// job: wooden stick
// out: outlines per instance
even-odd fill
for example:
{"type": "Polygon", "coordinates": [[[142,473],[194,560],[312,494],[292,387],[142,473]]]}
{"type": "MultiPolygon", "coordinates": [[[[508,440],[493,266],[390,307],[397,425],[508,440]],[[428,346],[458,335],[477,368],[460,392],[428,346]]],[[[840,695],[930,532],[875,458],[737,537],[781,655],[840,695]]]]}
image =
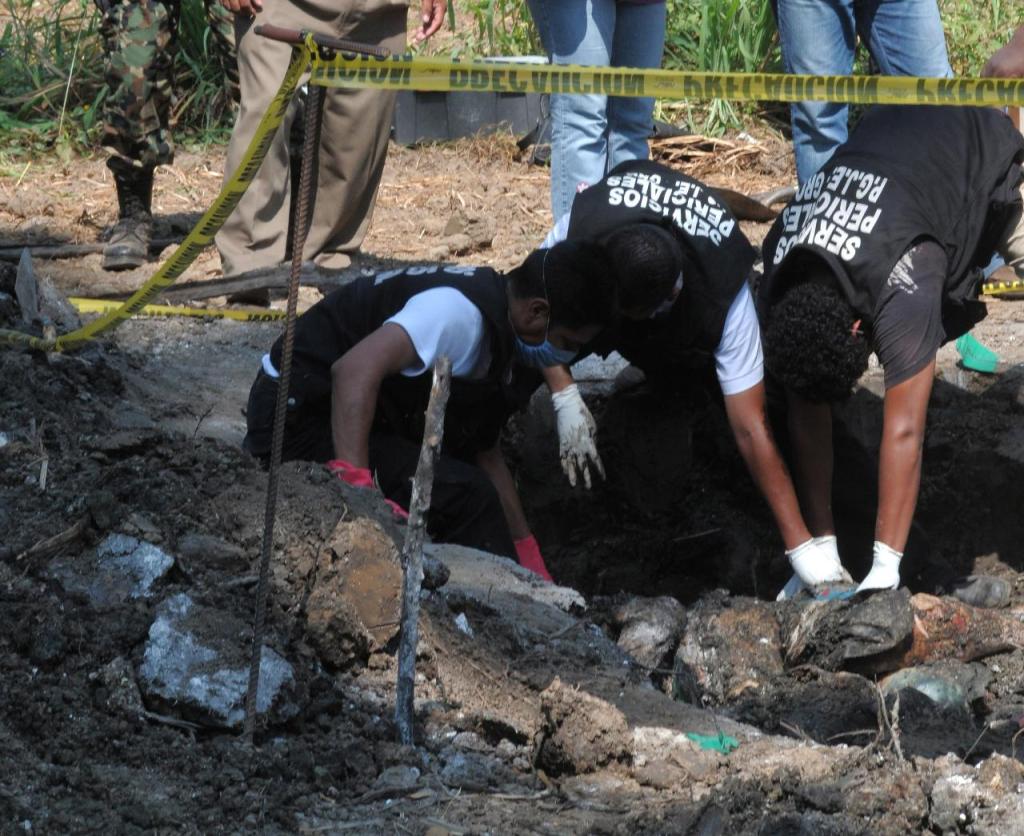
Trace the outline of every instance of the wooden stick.
{"type": "MultiPolygon", "coordinates": [[[[19,260],[21,251],[26,248],[34,258],[45,260],[55,260],[75,258],[103,251],[106,246],[105,242],[90,242],[78,244],[54,244],[28,245],[4,244],[0,245],[0,260],[15,263],[19,260]]],[[[150,243],[150,251],[160,252],[166,247],[180,242],[180,238],[156,239],[150,243]]]]}
{"type": "Polygon", "coordinates": [[[398,662],[395,717],[399,740],[402,744],[413,745],[414,689],[420,591],[423,576],[422,555],[425,532],[425,515],[430,506],[434,469],[443,436],[445,411],[450,391],[451,373],[451,361],[444,355],[435,362],[433,383],[426,411],[424,436],[412,487],[407,533],[402,551],[403,577],[400,642],[398,652],[398,662]]]}
{"type": "Polygon", "coordinates": [[[56,555],[65,548],[78,541],[84,534],[90,524],[90,516],[87,514],[80,517],[72,526],[57,534],[39,541],[16,556],[14,560],[19,561],[27,559],[45,559],[56,555]]]}

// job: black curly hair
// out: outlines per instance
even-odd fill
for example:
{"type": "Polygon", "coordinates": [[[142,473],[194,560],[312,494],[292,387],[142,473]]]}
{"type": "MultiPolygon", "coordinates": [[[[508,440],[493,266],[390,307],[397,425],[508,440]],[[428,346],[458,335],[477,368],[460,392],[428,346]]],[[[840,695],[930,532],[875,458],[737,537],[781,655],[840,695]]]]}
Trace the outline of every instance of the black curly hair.
{"type": "Polygon", "coordinates": [[[682,270],[683,260],[680,244],[670,231],[652,223],[635,223],[619,228],[602,241],[620,278],[619,307],[625,315],[645,315],[668,299],[682,270]]]}
{"type": "Polygon", "coordinates": [[[763,337],[765,364],[769,372],[789,389],[806,400],[819,403],[841,401],[849,397],[855,384],[866,369],[871,351],[870,341],[863,332],[853,333],[853,324],[860,318],[832,281],[812,280],[799,283],[787,290],[769,310],[763,337]]]}
{"type": "Polygon", "coordinates": [[[619,285],[618,277],[605,248],[599,244],[587,242],[563,241],[551,248],[532,251],[523,263],[508,273],[511,292],[518,298],[542,297],[548,300],[550,307],[550,325],[554,327],[559,325],[575,328],[591,325],[607,326],[617,319],[619,311],[618,301],[619,285]]]}

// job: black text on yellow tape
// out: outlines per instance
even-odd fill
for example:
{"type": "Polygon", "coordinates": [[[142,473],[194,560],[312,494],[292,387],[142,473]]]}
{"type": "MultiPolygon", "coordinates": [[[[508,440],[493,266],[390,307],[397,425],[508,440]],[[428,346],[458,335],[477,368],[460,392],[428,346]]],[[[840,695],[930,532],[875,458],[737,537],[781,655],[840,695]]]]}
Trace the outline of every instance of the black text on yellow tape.
{"type": "MultiPolygon", "coordinates": [[[[135,312],[135,316],[156,317],[173,317],[223,319],[248,322],[268,322],[282,320],[287,316],[284,311],[261,309],[229,309],[147,304],[135,312]]],[[[81,313],[106,313],[120,308],[122,303],[113,300],[95,299],[79,297],[69,297],[68,301],[81,313]]]]}
{"type": "Polygon", "coordinates": [[[1011,293],[1016,294],[1024,293],[1024,280],[1015,280],[1011,281],[1003,281],[987,282],[982,285],[981,292],[987,295],[994,295],[1007,294],[1011,293]]]}
{"type": "Polygon", "coordinates": [[[883,76],[817,76],[778,74],[708,73],[663,70],[471,61],[467,62],[403,56],[380,58],[340,54],[329,60],[314,55],[311,83],[329,86],[444,92],[453,91],[483,91],[501,93],[575,93],[671,99],[726,99],[734,101],[824,101],[867,104],[998,105],[1024,105],[1024,79],[947,79],[883,76]]]}
{"type": "Polygon", "coordinates": [[[284,78],[244,155],[241,164],[226,182],[212,204],[182,243],[147,282],[126,301],[109,309],[96,319],[77,330],[51,340],[34,337],[20,332],[0,329],[0,345],[20,345],[42,350],[62,350],[75,348],[98,335],[110,330],[140,311],[160,293],[176,281],[205,247],[212,243],[214,236],[234,209],[258,170],[286,113],[299,80],[309,66],[310,54],[308,47],[302,46],[293,50],[292,57],[284,78]]]}

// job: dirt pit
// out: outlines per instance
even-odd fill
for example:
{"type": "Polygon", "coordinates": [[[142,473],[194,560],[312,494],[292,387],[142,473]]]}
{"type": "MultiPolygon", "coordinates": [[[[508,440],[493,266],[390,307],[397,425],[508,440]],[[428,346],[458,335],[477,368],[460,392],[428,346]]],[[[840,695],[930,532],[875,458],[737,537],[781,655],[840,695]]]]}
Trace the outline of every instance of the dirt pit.
{"type": "MultiPolygon", "coordinates": [[[[1020,303],[995,302],[976,336],[1001,354],[1000,375],[985,377],[960,370],[951,347],[944,349],[930,415],[919,518],[932,563],[954,574],[985,571],[1012,583],[1011,601],[999,611],[969,610],[935,594],[942,571],[908,573],[909,591],[828,606],[773,602],[787,574],[781,544],[729,437],[719,403],[703,384],[669,396],[595,369],[582,386],[597,418],[608,478],[589,491],[567,487],[558,467],[549,403],[540,395],[504,439],[539,542],[561,587],[542,585],[507,561],[456,547],[432,546],[429,553],[446,567],[425,590],[417,685],[417,748],[398,746],[393,722],[396,549],[404,534],[378,499],[340,485],[315,466],[290,465],[283,471],[265,651],[286,663],[252,749],[240,744],[233,722],[239,666],[247,658],[267,476],[239,450],[247,388],[277,329],[267,324],[136,320],[76,355],[49,356],[0,351],[0,748],[0,831],[13,832],[705,833],[1016,833],[1024,820],[1024,693],[1022,535],[1015,488],[1023,476],[1020,303]],[[183,608],[191,601],[181,643],[217,653],[191,672],[210,688],[169,699],[151,670],[169,607],[183,608]],[[94,576],[110,537],[151,545],[172,562],[143,592],[105,580],[99,597],[94,576]],[[949,625],[956,626],[939,659],[925,653],[949,625]],[[217,717],[201,707],[212,691],[228,705],[217,717]]],[[[498,220],[490,246],[454,259],[510,266],[541,238],[548,224],[545,173],[516,160],[506,146],[491,141],[394,153],[368,250],[382,259],[435,259],[451,216],[498,220]]],[[[40,164],[6,190],[0,218],[11,240],[86,240],[110,221],[113,209],[88,182],[103,170],[98,161],[80,161],[74,178],[40,164]]],[[[194,216],[216,188],[219,160],[187,157],[158,184],[158,207],[194,216]]],[[[880,372],[873,368],[842,414],[856,465],[875,450],[880,422],[880,372]]],[[[787,183],[784,146],[769,144],[729,170],[696,172],[711,182],[752,192],[787,183]]],[[[90,258],[36,265],[64,291],[123,289],[144,276],[105,276],[90,258]]],[[[871,521],[851,503],[843,557],[856,576],[867,568],[871,521]]],[[[856,497],[871,490],[863,469],[842,472],[856,497]]],[[[216,262],[206,260],[193,278],[216,277],[216,262]]],[[[746,228],[759,241],[765,225],[746,228]]]]}

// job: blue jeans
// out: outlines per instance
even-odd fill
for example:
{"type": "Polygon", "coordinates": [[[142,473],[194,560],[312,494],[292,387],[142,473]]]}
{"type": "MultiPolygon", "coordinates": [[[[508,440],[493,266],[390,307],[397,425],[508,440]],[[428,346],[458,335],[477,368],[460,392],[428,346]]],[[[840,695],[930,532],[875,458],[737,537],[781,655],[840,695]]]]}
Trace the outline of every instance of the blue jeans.
{"type": "MultiPolygon", "coordinates": [[[[648,139],[652,130],[653,99],[577,94],[556,94],[551,97],[552,134],[551,179],[552,212],[556,220],[568,211],[579,184],[592,184],[601,180],[608,170],[626,160],[645,159],[649,156],[648,139]]],[[[553,63],[651,68],[660,67],[665,34],[665,4],[619,4],[612,0],[527,0],[543,43],[553,63]]]]}
{"type": "MultiPolygon", "coordinates": [[[[859,34],[883,75],[910,75],[928,77],[951,77],[944,35],[936,0],[777,0],[777,18],[785,70],[790,73],[816,75],[846,75],[852,72],[856,39],[859,34]]],[[[791,105],[792,128],[798,178],[801,183],[811,178],[846,138],[848,133],[848,106],[840,103],[802,102],[791,105]]]]}

